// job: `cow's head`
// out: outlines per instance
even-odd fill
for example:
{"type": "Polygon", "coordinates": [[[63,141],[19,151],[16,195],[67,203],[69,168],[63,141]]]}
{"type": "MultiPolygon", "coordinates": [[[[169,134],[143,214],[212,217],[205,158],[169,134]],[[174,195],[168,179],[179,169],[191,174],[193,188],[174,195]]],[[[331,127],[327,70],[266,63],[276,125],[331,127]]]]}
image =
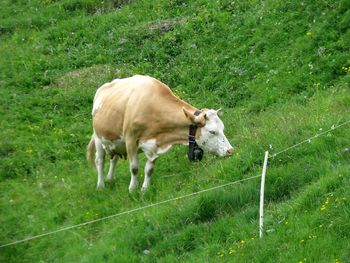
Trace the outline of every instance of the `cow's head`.
{"type": "Polygon", "coordinates": [[[230,156],[233,152],[233,148],[227,139],[224,133],[224,125],[218,115],[219,109],[218,111],[210,109],[211,110],[204,110],[197,116],[190,112],[184,108],[184,112],[187,118],[195,125],[200,129],[198,138],[196,138],[197,144],[202,148],[207,151],[215,154],[219,156],[230,156]]]}

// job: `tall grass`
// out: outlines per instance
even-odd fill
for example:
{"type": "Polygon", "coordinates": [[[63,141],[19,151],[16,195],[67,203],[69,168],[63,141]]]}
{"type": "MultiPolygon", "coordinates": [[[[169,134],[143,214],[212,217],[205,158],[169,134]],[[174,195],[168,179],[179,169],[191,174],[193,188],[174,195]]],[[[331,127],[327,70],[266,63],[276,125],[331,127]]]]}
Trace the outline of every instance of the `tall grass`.
{"type": "MultiPolygon", "coordinates": [[[[350,94],[349,89],[349,1],[285,2],[277,0],[259,1],[202,1],[162,0],[116,1],[76,0],[72,1],[36,0],[28,2],[2,0],[0,4],[0,124],[0,240],[1,244],[102,217],[258,174],[261,169],[264,150],[269,149],[272,154],[349,119],[350,94]],[[151,187],[147,193],[128,193],[129,171],[127,162],[119,161],[116,177],[103,191],[96,191],[96,174],[85,162],[85,148],[92,132],[90,112],[94,91],[105,82],[135,74],[146,74],[156,77],[169,85],[177,95],[199,108],[222,108],[226,134],[237,151],[232,157],[223,160],[207,154],[201,163],[193,164],[186,160],[186,148],[179,146],[160,158],[156,165],[151,187]]],[[[259,180],[253,180],[132,214],[0,249],[0,262],[204,262],[348,262],[349,258],[349,158],[349,127],[344,126],[310,142],[270,159],[266,183],[266,232],[263,240],[257,240],[259,180]]]]}

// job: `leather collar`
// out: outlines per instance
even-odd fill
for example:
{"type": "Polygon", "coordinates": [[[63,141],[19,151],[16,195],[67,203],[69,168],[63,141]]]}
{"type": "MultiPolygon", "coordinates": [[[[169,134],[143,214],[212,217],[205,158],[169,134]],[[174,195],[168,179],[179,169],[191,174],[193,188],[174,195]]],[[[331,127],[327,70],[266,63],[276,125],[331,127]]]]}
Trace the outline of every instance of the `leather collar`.
{"type": "MultiPolygon", "coordinates": [[[[203,150],[197,145],[195,135],[196,135],[197,125],[191,124],[189,127],[189,133],[188,138],[189,142],[188,157],[190,161],[201,161],[203,156],[203,150]]],[[[195,111],[194,115],[197,116],[202,112],[200,111],[195,111]]]]}

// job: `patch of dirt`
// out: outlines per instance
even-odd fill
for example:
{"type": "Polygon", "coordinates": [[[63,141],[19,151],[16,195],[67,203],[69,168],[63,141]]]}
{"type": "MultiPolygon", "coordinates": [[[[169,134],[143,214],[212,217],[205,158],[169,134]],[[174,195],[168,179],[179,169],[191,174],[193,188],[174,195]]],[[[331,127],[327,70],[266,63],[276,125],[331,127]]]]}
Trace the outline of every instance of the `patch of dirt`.
{"type": "Polygon", "coordinates": [[[116,8],[120,8],[124,5],[130,4],[132,1],[133,0],[115,0],[114,3],[114,7],[116,8]]]}
{"type": "Polygon", "coordinates": [[[100,86],[106,82],[110,81],[121,76],[122,71],[120,69],[116,69],[109,65],[95,65],[91,67],[78,69],[68,72],[55,80],[51,87],[67,89],[78,88],[96,88],[100,86]]]}
{"type": "Polygon", "coordinates": [[[177,24],[183,25],[184,24],[187,22],[187,18],[185,17],[176,17],[178,18],[169,19],[158,21],[151,22],[148,27],[152,32],[157,31],[158,31],[162,34],[164,34],[172,30],[173,26],[177,24]]]}

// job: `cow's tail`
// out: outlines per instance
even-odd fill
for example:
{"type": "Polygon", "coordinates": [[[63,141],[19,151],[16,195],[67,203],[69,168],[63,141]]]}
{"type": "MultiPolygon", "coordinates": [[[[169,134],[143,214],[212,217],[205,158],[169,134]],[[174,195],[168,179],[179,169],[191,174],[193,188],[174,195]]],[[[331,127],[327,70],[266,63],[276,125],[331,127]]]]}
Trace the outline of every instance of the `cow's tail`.
{"type": "Polygon", "coordinates": [[[92,136],[89,143],[87,147],[87,152],[86,156],[89,163],[92,167],[95,167],[95,162],[94,160],[96,148],[95,143],[94,135],[92,135],[92,136]]]}

